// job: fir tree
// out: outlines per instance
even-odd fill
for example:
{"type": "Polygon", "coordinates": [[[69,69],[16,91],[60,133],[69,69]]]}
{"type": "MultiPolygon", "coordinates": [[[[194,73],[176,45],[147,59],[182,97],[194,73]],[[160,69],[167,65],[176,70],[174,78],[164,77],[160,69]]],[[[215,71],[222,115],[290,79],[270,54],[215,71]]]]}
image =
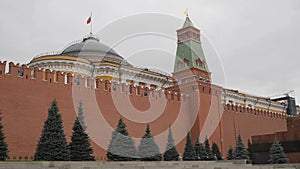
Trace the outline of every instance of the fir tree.
{"type": "Polygon", "coordinates": [[[278,141],[274,141],[271,146],[270,149],[270,163],[275,164],[287,163],[288,161],[284,152],[284,150],[280,143],[278,141]]]}
{"type": "Polygon", "coordinates": [[[5,136],[3,130],[2,120],[2,116],[0,112],[0,160],[6,160],[8,156],[8,146],[6,142],[5,141],[5,136]]]}
{"type": "Polygon", "coordinates": [[[82,101],[79,102],[78,113],[78,119],[83,129],[86,130],[86,128],[87,128],[84,120],[83,109],[82,101]]]}
{"type": "Polygon", "coordinates": [[[214,142],[213,141],[212,148],[212,152],[215,157],[216,155],[217,160],[223,160],[223,159],[220,152],[218,145],[214,142]]]}
{"type": "Polygon", "coordinates": [[[93,153],[93,150],[89,142],[89,137],[85,131],[80,123],[78,118],[77,117],[73,126],[73,132],[71,138],[71,143],[69,144],[70,154],[70,160],[73,161],[93,161],[95,160],[94,156],[90,155],[93,153]]]}
{"type": "Polygon", "coordinates": [[[230,147],[227,154],[227,160],[234,160],[235,159],[234,154],[234,150],[232,146],[230,146],[230,147]]]}
{"type": "Polygon", "coordinates": [[[248,146],[247,150],[249,154],[249,159],[252,160],[253,150],[252,149],[252,145],[249,139],[248,140],[248,146]]]}
{"type": "Polygon", "coordinates": [[[235,149],[235,159],[238,160],[244,159],[248,160],[249,159],[248,152],[245,147],[242,140],[241,136],[239,133],[235,149]]]}
{"type": "Polygon", "coordinates": [[[34,160],[58,161],[65,161],[69,160],[69,155],[68,146],[66,140],[65,135],[63,131],[63,127],[61,115],[59,112],[59,108],[58,107],[55,98],[52,102],[51,106],[48,111],[48,116],[44,124],[41,136],[37,146],[36,151],[34,156],[34,160]]]}
{"type": "Polygon", "coordinates": [[[177,161],[178,159],[179,154],[178,153],[174,144],[174,142],[172,134],[171,128],[169,128],[168,140],[165,153],[164,152],[163,158],[164,156],[164,161],[177,161]]]}
{"type": "Polygon", "coordinates": [[[113,131],[112,134],[112,136],[109,144],[107,150],[107,154],[106,154],[108,161],[118,161],[118,156],[119,158],[118,154],[117,156],[118,150],[114,147],[116,143],[115,142],[118,132],[117,131],[113,131]]]}
{"type": "Polygon", "coordinates": [[[204,159],[206,155],[206,153],[202,143],[201,144],[198,137],[197,139],[194,147],[197,159],[198,160],[204,160],[204,159]]]}
{"type": "Polygon", "coordinates": [[[126,124],[123,122],[122,118],[120,118],[118,124],[117,129],[112,133],[112,137],[109,146],[108,144],[107,154],[106,154],[109,161],[131,161],[136,159],[137,157],[137,149],[136,151],[134,140],[130,137],[126,128],[126,124]]]}
{"type": "Polygon", "coordinates": [[[205,154],[204,160],[208,161],[213,160],[214,160],[214,156],[210,148],[210,146],[208,138],[206,137],[204,144],[205,154]]]}
{"type": "Polygon", "coordinates": [[[138,149],[140,160],[145,161],[161,161],[162,159],[159,148],[155,142],[154,138],[151,134],[151,132],[149,124],[147,124],[146,131],[145,135],[142,138],[139,146],[138,149]]]}
{"type": "Polygon", "coordinates": [[[192,143],[191,139],[190,132],[188,132],[186,138],[186,144],[184,149],[183,158],[184,161],[192,161],[197,160],[197,157],[193,146],[192,143]]]}

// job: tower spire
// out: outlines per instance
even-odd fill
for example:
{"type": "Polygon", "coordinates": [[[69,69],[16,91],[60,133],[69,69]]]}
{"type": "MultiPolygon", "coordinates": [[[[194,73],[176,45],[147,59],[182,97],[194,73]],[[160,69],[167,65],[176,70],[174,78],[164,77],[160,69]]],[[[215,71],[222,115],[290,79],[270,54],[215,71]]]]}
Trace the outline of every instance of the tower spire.
{"type": "Polygon", "coordinates": [[[174,67],[174,75],[178,75],[182,74],[179,72],[189,71],[192,69],[197,71],[193,71],[193,72],[202,77],[206,77],[207,81],[211,80],[210,79],[210,74],[203,50],[201,45],[200,34],[200,30],[194,26],[188,15],[186,10],[185,15],[186,13],[186,18],[182,28],[178,30],[177,31],[177,46],[176,57],[174,67]]]}
{"type": "Polygon", "coordinates": [[[186,10],[184,12],[185,16],[188,17],[188,8],[186,8],[186,10]]]}

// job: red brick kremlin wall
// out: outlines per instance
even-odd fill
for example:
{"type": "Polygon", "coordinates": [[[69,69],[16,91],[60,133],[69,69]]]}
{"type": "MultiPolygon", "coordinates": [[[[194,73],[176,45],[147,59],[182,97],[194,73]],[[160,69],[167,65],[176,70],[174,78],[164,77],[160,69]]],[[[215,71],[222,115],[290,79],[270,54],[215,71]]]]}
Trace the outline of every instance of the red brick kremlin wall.
{"type": "MultiPolygon", "coordinates": [[[[95,83],[90,78],[86,84],[84,76],[80,80],[80,84],[74,88],[75,82],[71,74],[67,74],[67,81],[64,73],[46,70],[45,71],[35,68],[32,77],[32,69],[25,66],[21,66],[24,71],[23,76],[19,78],[18,73],[20,66],[9,62],[9,67],[5,67],[6,63],[0,63],[0,109],[3,118],[2,121],[7,142],[9,146],[9,157],[12,159],[21,157],[30,159],[34,154],[41,132],[43,125],[48,113],[48,109],[53,99],[56,99],[62,115],[65,134],[69,143],[73,125],[76,115],[78,100],[73,96],[78,94],[83,101],[84,111],[88,127],[87,131],[91,136],[92,144],[97,160],[105,160],[105,150],[101,148],[101,144],[108,144],[112,133],[104,127],[104,123],[114,130],[120,117],[123,117],[128,129],[129,133],[132,137],[140,138],[144,134],[146,123],[150,124],[151,130],[160,147],[163,152],[167,141],[167,129],[171,126],[178,151],[183,154],[185,142],[184,136],[190,125],[193,124],[191,131],[194,142],[196,137],[200,136],[202,142],[206,135],[211,141],[217,142],[225,158],[228,149],[230,145],[235,145],[236,134],[241,133],[245,143],[254,135],[260,135],[282,131],[286,131],[286,118],[285,116],[263,111],[243,108],[227,105],[220,105],[221,101],[221,88],[216,86],[203,86],[194,91],[190,91],[187,95],[181,95],[180,93],[172,91],[155,91],[153,95],[148,88],[137,87],[131,86],[132,93],[128,95],[130,86],[126,86],[123,93],[120,85],[117,85],[116,92],[112,91],[110,82],[97,79],[95,83]],[[127,97],[135,110],[140,111],[146,111],[151,109],[151,103],[154,110],[161,108],[153,105],[164,105],[161,113],[153,120],[149,122],[144,119],[148,114],[137,115],[143,121],[133,121],[127,118],[124,114],[120,113],[115,105],[114,100],[122,99],[127,97]],[[191,99],[196,95],[200,96],[198,100],[191,99]],[[195,117],[189,112],[198,111],[195,117]],[[147,90],[147,96],[144,96],[144,90],[147,90]],[[96,97],[94,102],[90,97],[96,97]],[[211,117],[208,115],[212,113],[216,113],[211,117]],[[96,104],[99,110],[94,109],[96,104]],[[97,120],[101,117],[104,121],[97,120]],[[201,132],[204,127],[206,132],[201,132]],[[166,99],[159,100],[165,96],[166,99]],[[153,102],[149,101],[151,96],[153,102]],[[9,69],[7,74],[5,69],[9,69]],[[180,122],[176,121],[181,118],[180,122]],[[217,124],[214,128],[214,123],[217,124]]],[[[136,145],[140,144],[137,139],[136,145]]],[[[122,107],[123,102],[118,106],[122,107]]]]}

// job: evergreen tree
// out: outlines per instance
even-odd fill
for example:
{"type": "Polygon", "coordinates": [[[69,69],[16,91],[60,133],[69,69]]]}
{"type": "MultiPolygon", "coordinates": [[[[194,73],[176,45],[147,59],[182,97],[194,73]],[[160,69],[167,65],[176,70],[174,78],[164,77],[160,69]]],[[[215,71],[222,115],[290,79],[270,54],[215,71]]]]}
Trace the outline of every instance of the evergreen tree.
{"type": "Polygon", "coordinates": [[[206,137],[204,144],[205,154],[206,152],[204,159],[204,160],[209,161],[214,160],[214,156],[210,148],[210,146],[208,138],[206,137]]]}
{"type": "Polygon", "coordinates": [[[106,154],[108,161],[118,161],[119,156],[117,155],[118,151],[114,146],[116,145],[116,142],[115,141],[118,133],[117,131],[113,131],[112,134],[112,136],[109,144],[107,150],[107,154],[106,154]]]}
{"type": "Polygon", "coordinates": [[[70,160],[73,161],[93,161],[95,160],[94,156],[90,155],[93,153],[93,150],[89,142],[89,137],[85,131],[80,123],[78,118],[77,117],[73,126],[73,132],[71,138],[71,143],[69,144],[70,154],[70,160]]]}
{"type": "Polygon", "coordinates": [[[230,146],[230,147],[227,154],[227,160],[234,160],[235,158],[234,154],[234,150],[232,146],[230,146]]]}
{"type": "Polygon", "coordinates": [[[0,160],[6,160],[8,156],[8,146],[6,142],[5,141],[5,136],[3,130],[2,119],[1,112],[0,115],[0,160]]]}
{"type": "Polygon", "coordinates": [[[192,144],[190,133],[191,132],[188,132],[186,138],[186,144],[184,149],[183,158],[184,161],[192,161],[197,160],[197,158],[196,153],[192,144]]]}
{"type": "Polygon", "coordinates": [[[202,143],[201,144],[198,137],[197,139],[194,147],[197,159],[198,160],[204,160],[204,159],[206,155],[206,153],[202,143]]]}
{"type": "Polygon", "coordinates": [[[174,144],[174,142],[172,134],[171,128],[169,128],[168,140],[165,153],[164,152],[163,158],[164,156],[164,161],[177,161],[178,159],[179,154],[178,153],[174,144]]]}
{"type": "Polygon", "coordinates": [[[253,153],[252,146],[252,145],[249,139],[248,140],[248,146],[247,150],[249,154],[249,159],[252,160],[253,153]]]}
{"type": "Polygon", "coordinates": [[[139,146],[138,149],[140,160],[145,161],[161,161],[162,159],[159,148],[155,142],[154,138],[151,134],[151,132],[149,124],[147,124],[146,131],[145,135],[142,138],[139,146]]]}
{"type": "Polygon", "coordinates": [[[131,161],[136,159],[137,157],[137,149],[136,151],[134,140],[130,137],[126,128],[126,124],[123,122],[122,118],[120,118],[118,124],[117,129],[112,133],[112,137],[107,150],[107,154],[106,154],[109,161],[131,161]]]}
{"type": "Polygon", "coordinates": [[[61,115],[59,112],[59,108],[58,107],[55,98],[52,102],[51,106],[48,111],[48,116],[45,122],[43,127],[41,136],[37,146],[36,151],[34,156],[34,160],[59,161],[65,161],[69,160],[69,154],[68,147],[63,129],[63,127],[61,115]]]}
{"type": "Polygon", "coordinates": [[[82,101],[79,102],[78,113],[78,119],[83,129],[86,130],[87,127],[86,126],[84,119],[83,110],[83,106],[82,101]]]}
{"type": "Polygon", "coordinates": [[[244,159],[248,160],[249,159],[248,152],[245,147],[242,140],[241,136],[239,133],[235,149],[235,159],[238,160],[244,159]]]}
{"type": "Polygon", "coordinates": [[[218,146],[215,142],[213,142],[212,147],[212,152],[215,157],[216,155],[217,160],[223,160],[223,159],[218,146]]]}
{"type": "Polygon", "coordinates": [[[274,164],[287,163],[288,161],[284,152],[284,150],[280,143],[278,141],[274,141],[271,146],[270,149],[270,163],[274,164]]]}

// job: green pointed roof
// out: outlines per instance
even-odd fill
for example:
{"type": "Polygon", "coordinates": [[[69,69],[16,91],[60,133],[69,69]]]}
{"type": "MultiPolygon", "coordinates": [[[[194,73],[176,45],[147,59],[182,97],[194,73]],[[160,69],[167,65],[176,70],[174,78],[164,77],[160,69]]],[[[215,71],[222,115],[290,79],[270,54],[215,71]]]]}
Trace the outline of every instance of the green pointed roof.
{"type": "Polygon", "coordinates": [[[208,65],[207,65],[204,53],[202,47],[200,43],[193,40],[189,40],[178,44],[177,49],[175,63],[174,72],[177,72],[192,68],[192,67],[200,69],[204,71],[209,72],[208,65]],[[176,66],[176,63],[179,61],[183,63],[185,58],[189,60],[189,62],[187,66],[184,66],[184,65],[180,67],[176,66]],[[201,59],[200,60],[202,64],[197,64],[197,59],[201,59]]]}
{"type": "Polygon", "coordinates": [[[191,21],[188,16],[187,16],[183,26],[182,28],[183,28],[190,27],[188,26],[194,27],[193,23],[191,21]]]}
{"type": "MultiPolygon", "coordinates": [[[[201,43],[201,42],[193,37],[189,37],[189,38],[183,41],[179,41],[177,47],[175,63],[174,72],[178,72],[186,70],[192,68],[197,68],[206,72],[209,72],[208,66],[205,57],[201,43]],[[185,61],[189,63],[187,65],[185,61]]],[[[184,24],[182,29],[181,30],[188,27],[192,27],[196,29],[191,21],[188,16],[187,16],[184,24]]],[[[184,35],[186,34],[181,34],[184,35]]]]}

